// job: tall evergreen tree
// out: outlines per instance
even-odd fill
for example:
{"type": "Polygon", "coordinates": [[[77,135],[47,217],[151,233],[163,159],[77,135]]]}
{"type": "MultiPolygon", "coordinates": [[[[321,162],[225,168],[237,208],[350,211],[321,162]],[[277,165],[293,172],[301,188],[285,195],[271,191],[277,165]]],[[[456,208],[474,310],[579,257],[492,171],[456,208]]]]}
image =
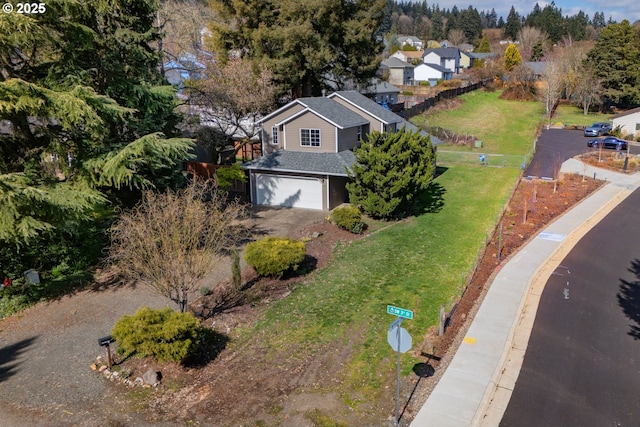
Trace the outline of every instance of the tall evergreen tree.
{"type": "Polygon", "coordinates": [[[404,128],[395,133],[382,133],[375,131],[369,134],[369,139],[353,151],[357,161],[350,176],[353,180],[346,185],[352,201],[362,206],[366,212],[375,217],[386,219],[398,218],[412,213],[416,207],[417,197],[426,190],[433,178],[435,170],[435,153],[430,138],[422,135],[417,131],[411,132],[404,128]]]}
{"type": "Polygon", "coordinates": [[[640,30],[630,25],[629,21],[624,20],[620,23],[610,24],[602,30],[594,48],[587,55],[587,62],[591,64],[595,75],[602,83],[604,97],[614,102],[625,105],[635,105],[640,104],[640,30]]]}
{"type": "Polygon", "coordinates": [[[512,6],[508,15],[506,23],[504,27],[504,34],[505,38],[510,39],[508,40],[516,41],[518,37],[522,25],[521,24],[520,15],[516,11],[514,7],[512,6]]]}
{"type": "Polygon", "coordinates": [[[212,25],[213,47],[221,60],[233,53],[239,53],[255,61],[266,65],[274,74],[273,81],[282,95],[299,96],[319,95],[323,89],[341,85],[347,78],[363,83],[376,74],[379,64],[379,54],[383,46],[376,34],[383,19],[384,0],[345,1],[339,0],[313,1],[285,0],[216,0],[212,2],[222,20],[212,25]]]}
{"type": "Polygon", "coordinates": [[[87,216],[95,205],[109,196],[109,188],[129,188],[160,185],[188,155],[191,144],[188,140],[164,138],[173,135],[178,118],[174,113],[175,99],[173,88],[164,85],[159,69],[159,53],[153,47],[159,36],[153,26],[157,3],[140,0],[95,0],[91,1],[51,0],[46,3],[46,14],[4,14],[0,22],[0,119],[3,124],[0,141],[0,240],[7,242],[21,242],[53,228],[72,233],[73,225],[87,216]]]}
{"type": "Polygon", "coordinates": [[[583,11],[579,11],[578,14],[568,18],[566,22],[567,28],[566,27],[567,33],[573,40],[578,41],[586,39],[587,30],[587,26],[589,25],[589,18],[583,11]]]}
{"type": "Polygon", "coordinates": [[[460,14],[458,25],[459,27],[464,33],[467,40],[472,43],[476,43],[482,36],[482,25],[481,21],[480,16],[477,10],[470,5],[467,9],[463,10],[460,14]]]}
{"type": "Polygon", "coordinates": [[[442,13],[437,9],[433,12],[432,21],[432,39],[437,40],[443,40],[445,36],[444,28],[443,17],[442,13]]]}

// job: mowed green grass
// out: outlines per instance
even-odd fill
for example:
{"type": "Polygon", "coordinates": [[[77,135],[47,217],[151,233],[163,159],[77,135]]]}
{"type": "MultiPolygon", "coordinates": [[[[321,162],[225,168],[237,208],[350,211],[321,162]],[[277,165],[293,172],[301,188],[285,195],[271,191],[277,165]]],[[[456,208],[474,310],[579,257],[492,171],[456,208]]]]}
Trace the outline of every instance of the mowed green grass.
{"type": "MultiPolygon", "coordinates": [[[[486,153],[523,156],[530,153],[536,129],[541,124],[544,117],[544,108],[541,102],[526,102],[505,100],[499,99],[501,91],[489,92],[478,90],[459,97],[463,102],[461,106],[452,111],[441,111],[432,114],[428,111],[422,116],[410,120],[417,125],[438,126],[455,132],[460,135],[473,135],[483,142],[483,147],[480,151],[486,153]]],[[[445,144],[439,149],[465,151],[472,150],[468,147],[450,146],[445,144]]]]}
{"type": "Polygon", "coordinates": [[[561,123],[566,126],[576,125],[579,126],[588,126],[597,122],[608,122],[611,114],[595,113],[591,112],[585,115],[582,108],[571,104],[559,104],[551,121],[551,124],[561,123]]]}
{"type": "MultiPolygon", "coordinates": [[[[517,179],[519,170],[509,168],[485,168],[451,167],[435,180],[431,187],[432,211],[388,226],[365,238],[339,248],[334,261],[309,283],[301,285],[288,296],[271,307],[253,330],[247,332],[241,341],[259,339],[261,348],[276,361],[291,357],[301,359],[343,347],[352,349],[335,362],[344,365],[344,378],[336,391],[356,408],[358,402],[371,401],[393,377],[395,354],[387,343],[387,329],[395,317],[385,313],[387,304],[414,310],[414,319],[402,324],[412,334],[415,345],[420,345],[428,327],[436,325],[440,306],[444,305],[448,310],[461,293],[466,279],[473,267],[479,250],[496,222],[497,217],[517,179]]],[[[408,373],[417,360],[407,354],[402,357],[403,372],[408,373]]],[[[326,388],[330,384],[318,384],[326,388]]]]}

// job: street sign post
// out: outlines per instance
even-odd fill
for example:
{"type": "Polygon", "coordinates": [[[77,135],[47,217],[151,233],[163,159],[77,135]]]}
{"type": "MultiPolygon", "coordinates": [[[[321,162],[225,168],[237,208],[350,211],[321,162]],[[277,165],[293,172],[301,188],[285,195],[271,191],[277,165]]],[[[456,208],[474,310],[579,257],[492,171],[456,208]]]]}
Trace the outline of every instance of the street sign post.
{"type": "Polygon", "coordinates": [[[398,426],[399,422],[399,399],[400,377],[400,354],[408,351],[412,345],[412,339],[406,329],[400,327],[400,325],[404,319],[413,319],[413,311],[397,307],[391,305],[387,305],[387,313],[398,316],[398,317],[395,321],[391,323],[387,336],[387,340],[390,345],[397,353],[397,373],[396,396],[395,426],[398,426]]]}
{"type": "Polygon", "coordinates": [[[387,305],[387,313],[390,314],[395,315],[399,317],[405,318],[409,320],[413,319],[413,311],[406,309],[401,308],[390,305],[387,305]]]}

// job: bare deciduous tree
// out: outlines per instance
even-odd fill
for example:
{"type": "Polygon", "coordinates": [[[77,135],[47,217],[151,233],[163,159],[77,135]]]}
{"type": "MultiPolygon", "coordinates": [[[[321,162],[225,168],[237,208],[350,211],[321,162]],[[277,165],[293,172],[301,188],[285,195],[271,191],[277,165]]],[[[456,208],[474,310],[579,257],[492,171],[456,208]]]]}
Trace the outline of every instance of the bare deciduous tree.
{"type": "Polygon", "coordinates": [[[185,189],[176,192],[170,191],[163,193],[146,192],[141,201],[132,211],[123,213],[111,229],[111,246],[108,260],[117,268],[120,275],[124,280],[132,280],[149,286],[152,290],[176,303],[182,313],[186,310],[190,294],[198,290],[203,279],[210,274],[222,257],[248,236],[248,230],[239,224],[239,220],[245,213],[244,207],[237,202],[227,200],[219,193],[213,184],[195,183],[185,189]]]}
{"type": "Polygon", "coordinates": [[[448,34],[448,38],[452,45],[454,46],[458,46],[465,42],[466,41],[465,32],[459,29],[451,29],[448,34]]]}
{"type": "MultiPolygon", "coordinates": [[[[193,107],[192,112],[199,115],[201,123],[216,128],[225,134],[247,142],[257,135],[260,129],[257,120],[272,109],[275,104],[275,87],[272,82],[272,73],[264,66],[254,69],[253,65],[246,59],[232,58],[225,64],[211,60],[207,62],[202,78],[189,82],[185,92],[189,98],[189,104],[193,107]]],[[[242,143],[236,149],[240,150],[242,143]]]]}
{"type": "Polygon", "coordinates": [[[161,30],[163,35],[162,40],[162,49],[165,56],[169,59],[178,60],[187,54],[191,54],[195,57],[200,57],[199,53],[202,48],[203,40],[207,32],[206,28],[215,15],[212,9],[204,2],[196,0],[166,0],[161,3],[161,7],[157,17],[157,23],[161,30]]]}
{"type": "Polygon", "coordinates": [[[522,56],[526,61],[530,61],[534,51],[534,48],[538,45],[544,45],[548,39],[548,37],[544,32],[539,29],[535,27],[526,26],[521,29],[519,36],[519,43],[518,48],[520,51],[522,56]]]}
{"type": "Polygon", "coordinates": [[[550,122],[554,107],[560,98],[565,80],[565,76],[562,65],[559,61],[552,57],[551,60],[547,61],[545,70],[542,79],[544,83],[542,94],[544,98],[546,113],[550,124],[550,122]]]}
{"type": "Polygon", "coordinates": [[[602,100],[603,89],[600,79],[598,78],[590,67],[582,67],[582,71],[576,85],[575,94],[583,108],[584,115],[587,115],[591,106],[600,104],[602,100]]]}

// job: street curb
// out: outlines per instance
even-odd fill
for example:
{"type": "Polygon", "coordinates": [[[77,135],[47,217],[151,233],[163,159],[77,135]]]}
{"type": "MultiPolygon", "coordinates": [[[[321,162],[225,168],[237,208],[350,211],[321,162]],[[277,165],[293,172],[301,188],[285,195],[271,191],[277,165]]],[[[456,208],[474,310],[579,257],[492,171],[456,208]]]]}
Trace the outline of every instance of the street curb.
{"type": "Polygon", "coordinates": [[[610,212],[633,192],[633,189],[611,182],[559,217],[538,233],[536,236],[550,227],[561,218],[567,216],[604,190],[609,191],[609,186],[619,186],[619,191],[614,196],[591,215],[577,228],[573,229],[536,270],[526,286],[526,298],[522,299],[519,309],[519,315],[513,324],[499,362],[471,424],[474,427],[494,427],[498,425],[503,416],[516,383],[522,365],[541,296],[548,279],[575,245],[581,239],[610,212]]]}

